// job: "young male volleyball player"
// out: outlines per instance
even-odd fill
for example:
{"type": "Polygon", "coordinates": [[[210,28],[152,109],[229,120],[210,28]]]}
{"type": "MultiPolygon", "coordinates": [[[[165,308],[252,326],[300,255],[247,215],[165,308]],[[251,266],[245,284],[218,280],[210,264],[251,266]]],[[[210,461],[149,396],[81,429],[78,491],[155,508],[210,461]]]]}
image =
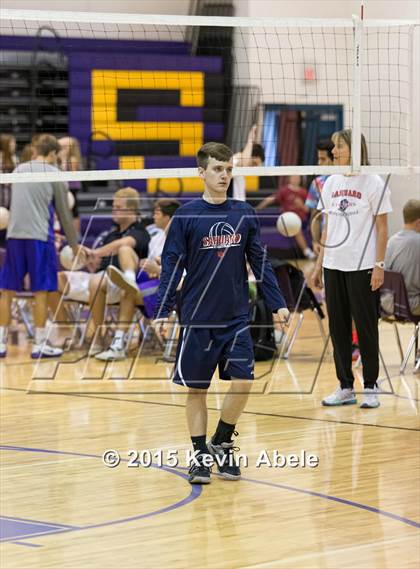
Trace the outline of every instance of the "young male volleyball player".
{"type": "MultiPolygon", "coordinates": [[[[77,245],[77,237],[73,225],[67,197],[68,185],[61,182],[28,182],[12,184],[12,197],[10,215],[10,221],[7,232],[7,246],[5,263],[0,276],[0,287],[2,291],[0,302],[0,357],[6,356],[7,332],[11,317],[11,304],[15,291],[22,291],[24,277],[28,272],[30,279],[30,289],[34,294],[34,312],[35,336],[32,351],[32,358],[40,358],[61,356],[63,350],[53,347],[48,343],[45,325],[47,317],[47,304],[48,292],[57,291],[57,262],[54,241],[54,211],[56,211],[67,239],[75,255],[79,252],[85,254],[89,250],[77,245]]],[[[57,172],[56,162],[60,147],[56,138],[52,135],[42,134],[35,144],[36,158],[17,167],[15,173],[57,172]]]]}
{"type": "Polygon", "coordinates": [[[289,313],[273,272],[260,241],[258,220],[252,207],[245,202],[227,199],[226,192],[232,177],[232,150],[223,144],[211,142],[201,147],[197,156],[199,176],[204,180],[205,189],[202,197],[179,208],[174,215],[163,250],[161,279],[155,325],[158,331],[165,334],[167,318],[174,306],[177,287],[185,268],[186,274],[182,289],[180,307],[181,334],[179,340],[173,381],[188,388],[186,411],[189,430],[196,457],[191,466],[189,479],[191,483],[210,483],[209,453],[216,457],[219,471],[224,478],[234,480],[240,479],[240,470],[235,461],[232,437],[235,433],[235,426],[246,404],[252,384],[254,363],[253,348],[249,327],[247,259],[257,279],[261,294],[272,311],[278,313],[282,326],[288,322],[289,313]],[[207,420],[206,394],[217,365],[221,379],[231,380],[230,387],[223,402],[220,419],[215,434],[206,444],[207,420]]]}

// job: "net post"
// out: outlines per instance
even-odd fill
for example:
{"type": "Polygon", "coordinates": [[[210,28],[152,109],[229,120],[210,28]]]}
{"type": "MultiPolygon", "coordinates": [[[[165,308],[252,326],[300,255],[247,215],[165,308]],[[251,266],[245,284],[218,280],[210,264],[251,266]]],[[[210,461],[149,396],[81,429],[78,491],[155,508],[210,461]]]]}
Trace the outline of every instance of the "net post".
{"type": "Polygon", "coordinates": [[[414,134],[412,126],[412,119],[414,110],[413,107],[413,101],[415,96],[414,81],[413,79],[414,75],[413,59],[414,39],[414,26],[410,24],[408,35],[408,56],[409,90],[408,114],[407,121],[408,121],[407,128],[407,166],[411,171],[412,165],[413,154],[413,149],[416,148],[414,134]]]}
{"type": "Polygon", "coordinates": [[[361,94],[363,41],[363,21],[358,17],[353,14],[354,34],[354,75],[353,86],[352,109],[352,147],[351,166],[352,172],[356,173],[360,171],[361,161],[361,94]]]}

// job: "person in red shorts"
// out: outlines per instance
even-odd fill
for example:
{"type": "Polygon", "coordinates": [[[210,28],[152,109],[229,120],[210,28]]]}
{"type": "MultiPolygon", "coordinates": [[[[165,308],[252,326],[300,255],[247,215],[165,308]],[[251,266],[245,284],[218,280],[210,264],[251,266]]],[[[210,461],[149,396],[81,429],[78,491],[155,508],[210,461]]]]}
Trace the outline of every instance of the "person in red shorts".
{"type": "MultiPolygon", "coordinates": [[[[275,203],[278,204],[283,212],[292,212],[297,214],[301,219],[303,224],[308,220],[309,208],[305,204],[308,191],[301,184],[301,177],[297,175],[288,177],[288,183],[280,187],[276,193],[264,199],[256,208],[258,210],[263,209],[275,203]]],[[[315,253],[309,248],[302,230],[295,236],[297,244],[305,257],[312,260],[316,258],[315,253]]]]}

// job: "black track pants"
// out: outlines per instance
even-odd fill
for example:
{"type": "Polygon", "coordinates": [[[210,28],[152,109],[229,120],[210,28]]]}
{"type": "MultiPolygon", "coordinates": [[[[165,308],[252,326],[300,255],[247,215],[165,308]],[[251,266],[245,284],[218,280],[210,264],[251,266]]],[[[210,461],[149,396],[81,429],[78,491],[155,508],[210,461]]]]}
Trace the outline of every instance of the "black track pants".
{"type": "Polygon", "coordinates": [[[379,291],[372,292],[370,284],[372,269],[348,272],[329,269],[324,269],[324,277],[327,309],[329,318],[329,326],[334,352],[334,358],[337,376],[343,389],[353,387],[354,377],[352,371],[352,319],[354,320],[359,340],[359,346],[363,367],[364,386],[368,388],[375,387],[379,372],[379,344],[378,321],[379,291]]]}

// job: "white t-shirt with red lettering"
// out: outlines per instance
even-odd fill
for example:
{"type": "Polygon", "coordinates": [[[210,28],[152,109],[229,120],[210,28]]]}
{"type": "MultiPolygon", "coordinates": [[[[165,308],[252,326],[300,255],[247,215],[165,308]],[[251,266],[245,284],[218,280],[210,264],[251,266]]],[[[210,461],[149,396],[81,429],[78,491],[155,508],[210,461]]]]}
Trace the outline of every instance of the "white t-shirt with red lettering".
{"type": "Polygon", "coordinates": [[[365,270],[374,267],[376,260],[376,229],[374,216],[392,212],[389,187],[385,189],[385,182],[379,175],[363,175],[355,176],[333,175],[326,180],[317,209],[324,211],[328,216],[328,226],[326,244],[324,251],[323,266],[325,268],[347,271],[365,270]]]}

